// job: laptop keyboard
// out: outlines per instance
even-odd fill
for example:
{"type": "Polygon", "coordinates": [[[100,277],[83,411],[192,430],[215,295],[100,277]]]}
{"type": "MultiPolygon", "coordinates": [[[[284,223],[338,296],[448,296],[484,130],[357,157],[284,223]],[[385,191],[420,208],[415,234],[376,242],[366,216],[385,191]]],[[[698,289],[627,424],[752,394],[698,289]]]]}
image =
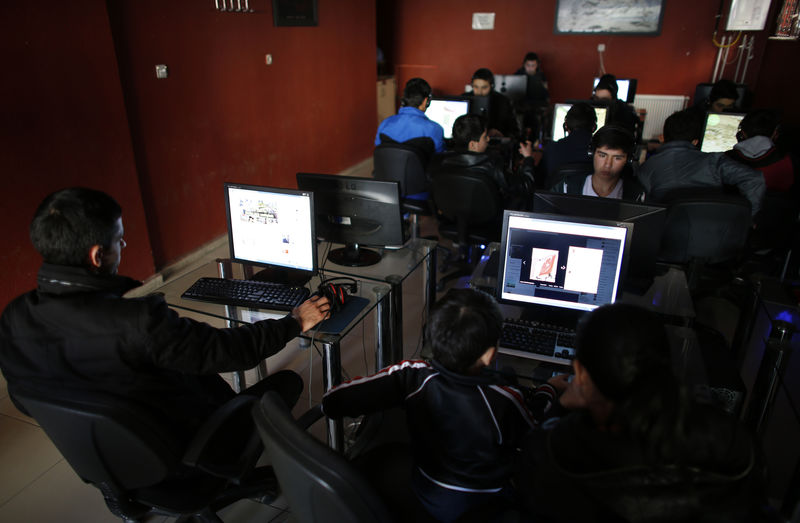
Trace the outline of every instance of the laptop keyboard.
{"type": "Polygon", "coordinates": [[[188,289],[183,293],[182,298],[242,307],[290,311],[308,298],[310,291],[304,287],[266,282],[203,277],[199,279],[188,289]]]}
{"type": "Polygon", "coordinates": [[[500,351],[525,357],[569,365],[574,356],[575,350],[575,330],[561,326],[535,321],[508,318],[504,320],[500,341],[500,351]]]}

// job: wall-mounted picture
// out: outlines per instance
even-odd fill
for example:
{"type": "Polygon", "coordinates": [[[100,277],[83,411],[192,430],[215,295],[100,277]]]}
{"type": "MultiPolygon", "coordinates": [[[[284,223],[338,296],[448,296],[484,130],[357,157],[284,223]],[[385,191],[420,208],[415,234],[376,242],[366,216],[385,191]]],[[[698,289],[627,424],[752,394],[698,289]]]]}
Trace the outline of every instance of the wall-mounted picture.
{"type": "Polygon", "coordinates": [[[274,26],[317,26],[317,0],[272,0],[274,26]]]}
{"type": "Polygon", "coordinates": [[[663,12],[664,0],[558,0],[554,32],[556,34],[618,34],[641,35],[656,35],[660,34],[663,12]]]}

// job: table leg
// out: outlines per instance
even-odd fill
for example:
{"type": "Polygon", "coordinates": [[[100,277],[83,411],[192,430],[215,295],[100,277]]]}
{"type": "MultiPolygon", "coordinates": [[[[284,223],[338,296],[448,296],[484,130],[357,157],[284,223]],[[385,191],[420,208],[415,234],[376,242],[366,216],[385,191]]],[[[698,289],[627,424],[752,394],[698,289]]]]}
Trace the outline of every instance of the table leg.
{"type": "Polygon", "coordinates": [[[402,277],[395,275],[390,275],[385,280],[392,286],[389,295],[389,316],[390,320],[388,324],[390,330],[389,334],[390,340],[389,361],[384,363],[384,367],[398,362],[403,359],[403,320],[402,277]]]}
{"type": "MultiPolygon", "coordinates": [[[[341,363],[340,346],[338,342],[326,342],[322,344],[323,346],[323,381],[325,393],[336,385],[341,384],[341,363]]],[[[335,420],[327,418],[328,443],[330,448],[338,451],[343,450],[343,425],[342,420],[335,420]]]]}
{"type": "Polygon", "coordinates": [[[391,293],[383,294],[383,287],[375,288],[378,299],[376,309],[376,342],[375,365],[375,373],[390,364],[392,339],[391,336],[391,317],[390,313],[391,305],[391,293]]]}
{"type": "Polygon", "coordinates": [[[436,300],[436,282],[437,260],[437,250],[435,246],[428,256],[426,262],[426,281],[425,298],[427,310],[426,311],[425,317],[428,318],[432,308],[436,300]]]}

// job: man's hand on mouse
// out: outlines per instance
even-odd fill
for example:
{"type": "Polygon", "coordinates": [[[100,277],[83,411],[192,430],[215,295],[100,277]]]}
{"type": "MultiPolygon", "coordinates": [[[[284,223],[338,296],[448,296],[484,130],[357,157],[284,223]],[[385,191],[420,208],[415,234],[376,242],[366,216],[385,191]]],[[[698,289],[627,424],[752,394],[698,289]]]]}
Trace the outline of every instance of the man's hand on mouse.
{"type": "Polygon", "coordinates": [[[301,332],[306,332],[323,320],[329,316],[331,307],[328,298],[322,296],[314,295],[294,309],[291,314],[298,322],[301,327],[301,332]]]}

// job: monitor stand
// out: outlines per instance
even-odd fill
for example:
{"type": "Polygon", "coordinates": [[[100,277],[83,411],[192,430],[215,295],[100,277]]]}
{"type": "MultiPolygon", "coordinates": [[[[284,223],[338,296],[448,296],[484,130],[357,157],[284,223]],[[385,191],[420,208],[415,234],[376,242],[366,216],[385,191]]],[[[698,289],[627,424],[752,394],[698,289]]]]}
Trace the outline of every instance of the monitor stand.
{"type": "Polygon", "coordinates": [[[345,247],[332,250],[328,255],[328,259],[335,264],[350,267],[356,267],[373,265],[379,262],[381,258],[381,254],[373,250],[362,248],[356,243],[352,244],[346,244],[345,247]]]}
{"type": "MultiPolygon", "coordinates": [[[[248,280],[268,282],[296,286],[304,286],[311,278],[314,272],[296,269],[272,267],[268,267],[246,276],[248,280]]],[[[249,271],[253,270],[253,266],[249,266],[249,271]]]]}

